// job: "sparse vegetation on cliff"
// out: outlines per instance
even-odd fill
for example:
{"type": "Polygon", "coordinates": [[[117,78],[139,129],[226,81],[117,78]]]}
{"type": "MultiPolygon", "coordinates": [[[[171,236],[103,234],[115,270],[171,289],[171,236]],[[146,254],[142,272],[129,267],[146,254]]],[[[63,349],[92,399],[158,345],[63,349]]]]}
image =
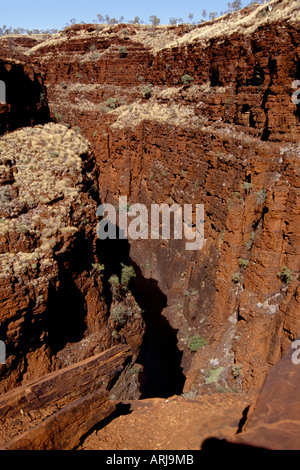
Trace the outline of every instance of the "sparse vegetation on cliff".
{"type": "Polygon", "coordinates": [[[259,204],[264,204],[266,200],[267,196],[267,192],[265,188],[262,188],[261,190],[256,193],[256,202],[259,204]]]}
{"type": "Polygon", "coordinates": [[[132,278],[136,277],[136,274],[134,269],[133,266],[126,266],[125,264],[121,263],[122,268],[121,271],[121,283],[123,287],[127,289],[129,283],[132,278]]]}
{"type": "Polygon", "coordinates": [[[126,48],[122,46],[119,49],[119,53],[121,58],[125,58],[127,56],[128,52],[126,48]]]}
{"type": "Polygon", "coordinates": [[[51,123],[43,126],[39,125],[32,128],[21,129],[2,137],[0,144],[0,168],[5,171],[8,161],[16,168],[15,177],[11,189],[18,188],[17,197],[5,203],[9,217],[3,218],[0,227],[0,235],[9,239],[11,233],[18,232],[29,239],[37,240],[31,252],[23,254],[21,246],[18,253],[4,253],[0,255],[0,261],[3,267],[2,275],[6,275],[10,272],[19,273],[45,261],[45,254],[53,249],[59,238],[59,233],[63,236],[71,236],[79,229],[68,222],[68,213],[72,203],[80,197],[80,186],[82,166],[80,155],[87,152],[89,148],[87,141],[73,131],[62,125],[51,123]]]}
{"type": "Polygon", "coordinates": [[[105,269],[105,268],[104,264],[98,263],[93,263],[92,266],[93,270],[98,273],[99,273],[101,277],[103,277],[103,273],[102,273],[105,269]]]}
{"type": "Polygon", "coordinates": [[[224,369],[224,367],[222,366],[215,369],[214,368],[210,369],[205,373],[204,380],[205,384],[209,384],[216,383],[218,380],[224,369]]]}
{"type": "Polygon", "coordinates": [[[198,334],[194,334],[193,336],[189,338],[188,343],[188,347],[191,352],[195,352],[199,349],[207,345],[207,340],[200,335],[198,334]]]}
{"type": "Polygon", "coordinates": [[[135,128],[143,121],[155,121],[159,123],[166,123],[170,122],[179,126],[192,126],[196,122],[197,116],[195,116],[193,108],[188,106],[182,106],[174,104],[161,104],[156,101],[155,98],[150,98],[147,103],[137,103],[121,106],[111,112],[116,113],[118,119],[112,125],[112,129],[135,128]]]}
{"type": "MultiPolygon", "coordinates": [[[[118,333],[118,330],[124,327],[128,321],[130,321],[141,316],[141,310],[134,298],[128,289],[129,281],[136,276],[134,268],[121,263],[121,274],[120,278],[115,274],[108,279],[112,296],[112,302],[110,310],[110,320],[114,328],[114,332],[118,333]]],[[[117,334],[113,334],[117,340],[118,338],[117,334]]]]}
{"type": "Polygon", "coordinates": [[[286,285],[290,284],[293,280],[294,279],[292,271],[285,265],[283,265],[282,270],[278,272],[278,276],[286,285]]]}
{"type": "Polygon", "coordinates": [[[248,260],[241,258],[239,260],[239,266],[243,268],[244,269],[246,269],[249,265],[249,260],[248,260]]]}
{"type": "Polygon", "coordinates": [[[190,85],[193,81],[195,79],[188,74],[186,74],[182,76],[181,79],[182,84],[188,86],[186,85],[190,85]]]}
{"type": "Polygon", "coordinates": [[[232,281],[235,283],[239,283],[240,281],[240,273],[238,272],[236,272],[232,274],[232,281]]]}

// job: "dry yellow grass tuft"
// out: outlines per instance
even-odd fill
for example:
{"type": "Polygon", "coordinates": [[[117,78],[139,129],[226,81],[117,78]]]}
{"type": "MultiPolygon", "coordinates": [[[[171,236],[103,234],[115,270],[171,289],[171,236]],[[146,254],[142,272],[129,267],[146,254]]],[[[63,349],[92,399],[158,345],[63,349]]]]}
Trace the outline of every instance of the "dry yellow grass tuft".
{"type": "Polygon", "coordinates": [[[5,174],[7,166],[13,168],[14,181],[9,184],[0,187],[0,195],[9,191],[17,196],[1,204],[3,210],[6,206],[9,216],[0,219],[0,237],[7,246],[11,245],[10,240],[17,240],[17,245],[12,247],[12,251],[0,254],[1,276],[18,275],[29,269],[35,270],[38,263],[43,262],[44,267],[50,264],[51,252],[57,241],[58,235],[69,236],[77,232],[77,228],[72,226],[70,219],[70,210],[73,203],[80,202],[82,175],[82,161],[80,156],[89,151],[89,145],[86,139],[74,131],[61,124],[50,123],[43,126],[39,125],[32,128],[28,127],[5,135],[0,139],[0,174],[5,174]],[[26,247],[26,242],[19,242],[21,236],[36,241],[36,248],[25,252],[19,251],[17,247],[26,247]]]}
{"type": "Polygon", "coordinates": [[[162,124],[169,123],[176,126],[189,127],[198,119],[194,112],[194,108],[187,106],[181,106],[171,102],[170,104],[162,104],[151,98],[150,100],[145,103],[138,101],[132,104],[122,106],[110,112],[112,114],[117,114],[117,121],[112,125],[112,129],[134,128],[144,121],[154,121],[162,124]]]}
{"type": "Polygon", "coordinates": [[[33,128],[25,128],[6,135],[0,141],[0,163],[10,160],[16,165],[15,182],[19,189],[18,199],[32,205],[40,203],[47,203],[63,195],[72,198],[76,196],[78,191],[74,186],[74,181],[81,171],[81,160],[79,155],[88,151],[88,144],[86,140],[75,132],[62,125],[50,123],[43,126],[37,126],[33,128]]]}

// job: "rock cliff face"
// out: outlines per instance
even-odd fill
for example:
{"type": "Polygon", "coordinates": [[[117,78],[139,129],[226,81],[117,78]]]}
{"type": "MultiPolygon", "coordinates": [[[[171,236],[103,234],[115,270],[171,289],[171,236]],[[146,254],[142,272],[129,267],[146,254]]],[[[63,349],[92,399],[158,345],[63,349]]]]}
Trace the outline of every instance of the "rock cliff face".
{"type": "Polygon", "coordinates": [[[295,346],[299,347],[300,342],[298,338],[294,345],[286,353],[283,359],[272,368],[268,374],[262,388],[257,401],[252,408],[248,418],[241,432],[234,439],[235,443],[274,450],[299,450],[300,446],[298,437],[299,433],[300,420],[299,403],[297,399],[297,391],[299,387],[299,378],[300,374],[299,361],[299,349],[295,351],[295,346]]]}
{"type": "Polygon", "coordinates": [[[1,371],[4,376],[1,382],[2,391],[27,378],[32,378],[52,370],[51,356],[63,348],[68,341],[76,341],[84,330],[85,310],[91,320],[90,327],[92,333],[92,323],[100,321],[98,312],[105,307],[100,300],[101,284],[99,276],[88,274],[92,267],[93,256],[92,245],[92,231],[87,221],[95,216],[95,203],[84,190],[93,184],[85,174],[92,169],[92,159],[87,141],[62,125],[50,123],[43,126],[28,127],[5,135],[1,141],[1,267],[1,336],[5,337],[7,348],[7,360],[1,371]],[[77,264],[77,269],[70,268],[72,263],[77,264]],[[78,254],[72,259],[71,251],[78,254]]]}
{"type": "MultiPolygon", "coordinates": [[[[115,343],[112,334],[114,325],[109,323],[101,276],[101,266],[97,261],[97,254],[95,246],[96,202],[93,198],[97,177],[94,160],[87,140],[74,131],[61,124],[50,123],[21,129],[4,135],[0,143],[1,173],[1,256],[1,337],[5,338],[7,349],[7,362],[1,369],[1,391],[5,391],[20,382],[26,382],[58,368],[67,366],[92,354],[106,349],[115,343]]],[[[143,324],[140,311],[136,311],[136,319],[130,322],[131,337],[128,331],[130,324],[123,326],[121,335],[130,336],[128,340],[136,356],[141,343],[143,324]],[[133,340],[135,328],[139,333],[138,339],[133,340]]]]}
{"type": "MultiPolygon", "coordinates": [[[[154,279],[167,299],[163,314],[177,334],[178,349],[182,352],[181,366],[186,377],[184,392],[196,395],[214,392],[258,392],[269,368],[278,362],[291,343],[300,333],[299,306],[299,143],[300,119],[299,106],[292,101],[293,81],[300,79],[300,39],[298,2],[277,0],[270,13],[264,6],[242,11],[196,27],[169,27],[77,25],[33,44],[15,40],[15,47],[32,67],[52,120],[56,123],[6,134],[0,143],[4,221],[1,226],[3,273],[1,278],[3,302],[0,336],[7,335],[8,345],[7,371],[1,384],[3,391],[20,382],[79,360],[114,345],[100,269],[103,257],[96,245],[96,207],[99,202],[118,203],[118,196],[127,196],[129,204],[142,203],[150,208],[151,203],[204,204],[206,245],[200,251],[186,251],[182,240],[130,240],[130,258],[139,268],[144,279],[154,279]],[[44,166],[49,178],[42,194],[37,194],[35,184],[44,166]],[[206,340],[206,346],[192,352],[188,342],[196,333],[206,340]],[[22,181],[23,174],[28,180],[29,190],[22,181]]],[[[134,327],[133,350],[139,351],[144,331],[143,323],[140,317],[134,327]]],[[[128,333],[121,335],[128,344],[128,333]]]]}

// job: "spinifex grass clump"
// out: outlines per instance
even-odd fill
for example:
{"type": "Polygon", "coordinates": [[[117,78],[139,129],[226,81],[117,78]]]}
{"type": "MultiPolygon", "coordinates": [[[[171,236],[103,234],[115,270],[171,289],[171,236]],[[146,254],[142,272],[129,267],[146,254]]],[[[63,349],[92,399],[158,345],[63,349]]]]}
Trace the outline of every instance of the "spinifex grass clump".
{"type": "Polygon", "coordinates": [[[196,334],[189,338],[188,344],[188,348],[189,348],[191,352],[195,352],[199,349],[207,345],[207,343],[206,339],[202,337],[198,334],[196,334]]]}
{"type": "Polygon", "coordinates": [[[291,282],[293,281],[293,275],[291,270],[286,267],[288,266],[284,265],[283,266],[282,271],[278,272],[278,277],[280,277],[283,282],[287,285],[291,282]]]}
{"type": "Polygon", "coordinates": [[[194,80],[195,79],[188,74],[186,74],[182,76],[181,79],[182,84],[186,86],[190,85],[194,80]]]}

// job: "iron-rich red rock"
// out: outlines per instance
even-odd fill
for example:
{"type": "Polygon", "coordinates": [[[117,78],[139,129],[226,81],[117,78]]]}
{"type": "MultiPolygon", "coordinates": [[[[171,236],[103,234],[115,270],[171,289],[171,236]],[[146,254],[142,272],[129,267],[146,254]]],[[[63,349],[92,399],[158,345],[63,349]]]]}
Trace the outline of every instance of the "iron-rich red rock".
{"type": "Polygon", "coordinates": [[[300,342],[298,337],[298,350],[290,348],[282,359],[270,369],[255,404],[251,407],[251,411],[242,431],[233,441],[235,443],[259,448],[263,448],[273,450],[300,450],[300,412],[299,395],[300,379],[299,346],[300,342]]]}

